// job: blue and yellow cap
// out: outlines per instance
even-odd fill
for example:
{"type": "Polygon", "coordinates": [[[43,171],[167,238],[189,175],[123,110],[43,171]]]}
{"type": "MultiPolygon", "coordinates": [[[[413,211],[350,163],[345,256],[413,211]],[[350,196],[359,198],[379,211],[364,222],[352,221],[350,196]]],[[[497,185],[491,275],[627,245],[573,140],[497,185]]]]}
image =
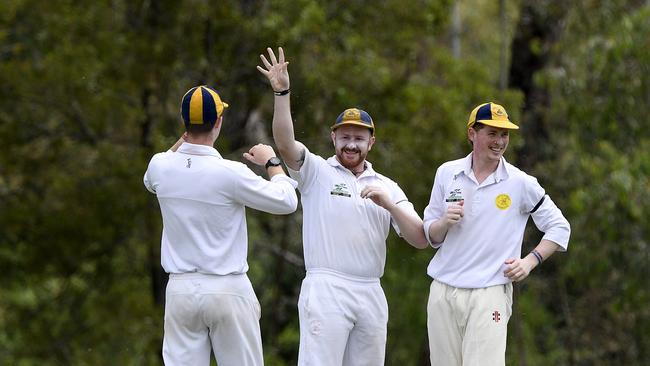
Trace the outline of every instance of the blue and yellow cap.
{"type": "Polygon", "coordinates": [[[467,128],[472,127],[476,122],[495,127],[509,129],[519,129],[519,127],[508,119],[507,113],[504,107],[495,103],[489,102],[477,106],[470,114],[468,121],[467,128]]]}
{"type": "Polygon", "coordinates": [[[356,108],[349,108],[342,112],[337,118],[335,124],[330,127],[332,131],[343,125],[355,125],[369,128],[373,136],[375,127],[372,119],[368,113],[363,110],[356,108]]]}
{"type": "Polygon", "coordinates": [[[222,101],[220,97],[216,91],[206,86],[196,86],[186,92],[182,98],[181,109],[181,115],[186,126],[193,124],[197,125],[206,124],[214,125],[214,124],[228,106],[228,104],[222,101]]]}

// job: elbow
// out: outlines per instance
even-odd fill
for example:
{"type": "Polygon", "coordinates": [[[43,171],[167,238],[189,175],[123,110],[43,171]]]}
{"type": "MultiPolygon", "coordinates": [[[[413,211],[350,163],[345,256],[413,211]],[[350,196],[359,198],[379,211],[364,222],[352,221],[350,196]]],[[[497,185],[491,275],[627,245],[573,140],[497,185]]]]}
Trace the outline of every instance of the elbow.
{"type": "Polygon", "coordinates": [[[428,242],[425,238],[424,240],[413,243],[413,246],[418,249],[425,249],[429,247],[429,243],[428,242]]]}
{"type": "Polygon", "coordinates": [[[287,141],[282,140],[278,140],[277,142],[276,140],[276,146],[280,155],[282,156],[285,161],[285,163],[288,159],[292,158],[292,154],[294,153],[295,147],[295,143],[296,142],[287,140],[287,141]]]}
{"type": "Polygon", "coordinates": [[[422,225],[420,225],[420,230],[414,233],[413,234],[412,236],[408,241],[410,245],[418,249],[426,249],[429,245],[429,243],[427,239],[424,231],[422,225]]]}
{"type": "Polygon", "coordinates": [[[298,202],[297,197],[293,191],[293,197],[284,201],[285,204],[277,214],[287,215],[295,212],[297,209],[298,202]]]}
{"type": "Polygon", "coordinates": [[[290,214],[296,211],[297,210],[298,202],[297,197],[295,197],[291,202],[289,208],[289,212],[288,210],[287,214],[290,214]]]}

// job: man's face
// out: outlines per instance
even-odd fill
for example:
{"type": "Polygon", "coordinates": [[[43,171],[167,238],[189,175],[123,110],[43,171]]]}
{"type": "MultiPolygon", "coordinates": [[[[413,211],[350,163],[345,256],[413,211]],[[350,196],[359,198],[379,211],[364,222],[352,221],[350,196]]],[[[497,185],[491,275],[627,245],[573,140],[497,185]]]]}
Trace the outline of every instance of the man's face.
{"type": "Polygon", "coordinates": [[[361,169],[368,153],[374,143],[375,139],[371,134],[370,129],[361,126],[349,125],[343,125],[331,133],[331,137],[335,147],[336,156],[341,164],[345,167],[355,172],[361,169]]]}
{"type": "Polygon", "coordinates": [[[473,143],[473,151],[477,158],[489,161],[499,161],[505,152],[509,142],[509,130],[485,125],[485,126],[477,131],[472,128],[468,129],[469,138],[473,143]]]}

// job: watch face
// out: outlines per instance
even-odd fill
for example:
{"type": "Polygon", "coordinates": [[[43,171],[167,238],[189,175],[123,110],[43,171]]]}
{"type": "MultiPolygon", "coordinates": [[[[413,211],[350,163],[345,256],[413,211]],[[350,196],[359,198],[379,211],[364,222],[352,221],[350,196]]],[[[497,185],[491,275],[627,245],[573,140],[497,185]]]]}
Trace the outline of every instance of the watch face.
{"type": "Polygon", "coordinates": [[[266,164],[267,169],[270,166],[277,166],[281,165],[281,161],[280,159],[276,157],[271,157],[266,164]]]}

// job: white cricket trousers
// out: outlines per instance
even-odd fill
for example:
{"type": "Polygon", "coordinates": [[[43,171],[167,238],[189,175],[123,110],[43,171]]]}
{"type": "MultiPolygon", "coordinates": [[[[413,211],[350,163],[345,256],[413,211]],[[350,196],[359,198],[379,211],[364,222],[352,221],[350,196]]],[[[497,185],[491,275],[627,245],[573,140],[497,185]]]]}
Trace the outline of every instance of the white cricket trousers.
{"type": "Polygon", "coordinates": [[[194,273],[170,274],[166,292],[164,323],[163,357],[165,365],[209,366],[211,348],[219,366],[263,366],[263,358],[261,336],[259,321],[261,314],[260,306],[251,284],[246,274],[227,275],[223,276],[194,273]]]}
{"type": "Polygon", "coordinates": [[[303,281],[298,303],[300,328],[300,338],[298,366],[384,366],[388,313],[387,302],[378,278],[360,278],[326,270],[310,270],[303,281]]]}
{"type": "Polygon", "coordinates": [[[431,366],[494,366],[505,365],[505,356],[507,332],[507,324],[512,312],[512,283],[484,288],[470,289],[457,288],[434,280],[431,285],[427,309],[427,321],[431,366]]]}

